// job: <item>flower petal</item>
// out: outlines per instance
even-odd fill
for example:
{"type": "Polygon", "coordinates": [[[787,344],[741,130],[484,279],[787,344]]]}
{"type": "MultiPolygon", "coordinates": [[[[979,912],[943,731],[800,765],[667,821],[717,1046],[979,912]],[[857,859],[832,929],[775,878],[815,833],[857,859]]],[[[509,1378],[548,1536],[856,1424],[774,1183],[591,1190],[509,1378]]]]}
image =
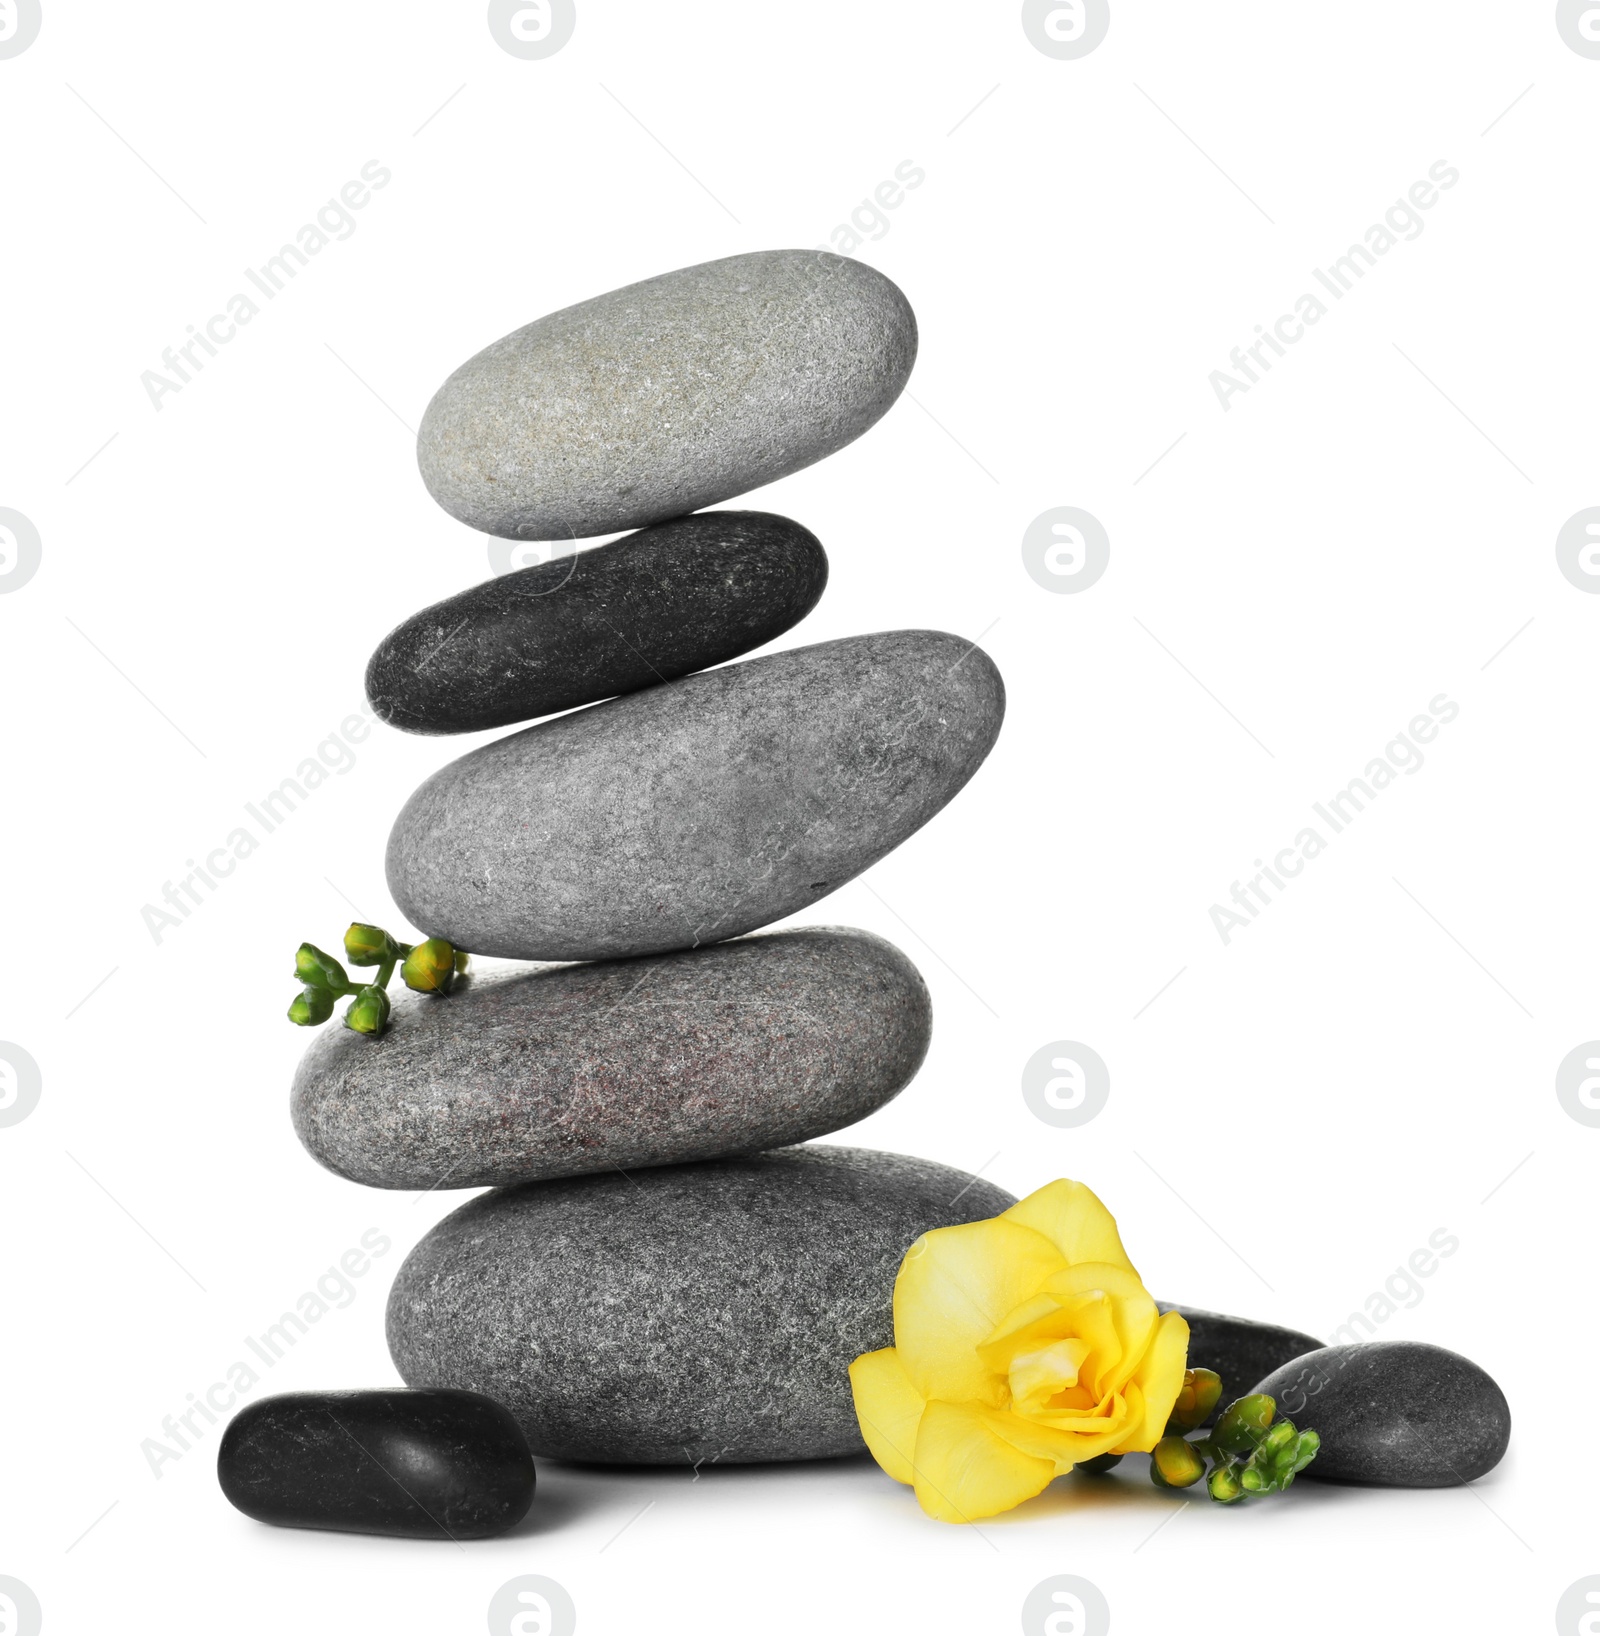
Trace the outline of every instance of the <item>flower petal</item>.
{"type": "Polygon", "coordinates": [[[1064,1270],[1061,1256],[1046,1238],[1003,1217],[926,1232],[908,1251],[897,1278],[894,1295],[896,1349],[911,1381],[926,1397],[999,1406],[1005,1399],[1004,1374],[979,1359],[978,1349],[1014,1309],[1031,1299],[1047,1279],[1064,1270]]]}
{"type": "MultiPolygon", "coordinates": [[[[982,1361],[996,1372],[1007,1372],[1016,1357],[1049,1342],[1068,1338],[1083,1341],[1087,1348],[1077,1379],[1090,1393],[1091,1401],[1108,1390],[1098,1382],[1114,1375],[1123,1364],[1128,1324],[1119,1325],[1118,1303],[1102,1288],[1061,1295],[1052,1293],[1059,1280],[1093,1283],[1092,1275],[1083,1268],[1071,1268],[1051,1277],[1043,1293],[1017,1310],[1005,1324],[979,1348],[982,1361]]],[[[1149,1313],[1148,1325],[1137,1337],[1141,1354],[1156,1320],[1154,1303],[1144,1297],[1149,1313]]],[[[1130,1278],[1119,1268],[1101,1267],[1108,1280],[1130,1278]]],[[[1122,1383],[1115,1379],[1110,1390],[1122,1383]]]]}
{"type": "Polygon", "coordinates": [[[930,1516],[949,1522],[975,1521],[1004,1512],[1041,1492],[1056,1475],[1056,1462],[1022,1452],[999,1435],[992,1423],[995,1418],[972,1404],[929,1402],[916,1438],[915,1489],[919,1503],[930,1516]]]}
{"type": "Polygon", "coordinates": [[[988,1417],[991,1428],[1021,1452],[1051,1461],[1058,1475],[1068,1473],[1076,1463],[1116,1450],[1128,1434],[1129,1407],[1120,1396],[1101,1405],[1098,1413],[1079,1416],[1057,1415],[1025,1416],[1013,1413],[993,1413],[988,1417]]]}
{"type": "Polygon", "coordinates": [[[918,1426],[927,1403],[910,1380],[895,1349],[890,1347],[860,1356],[851,1364],[849,1372],[855,1409],[864,1440],[878,1465],[897,1482],[913,1484],[913,1464],[918,1426]]]}
{"type": "Polygon", "coordinates": [[[1134,1271],[1110,1264],[1083,1263],[1052,1276],[1045,1288],[1070,1310],[1074,1297],[1084,1298],[1075,1311],[1074,1321],[1080,1333],[1095,1340],[1095,1352],[1086,1379],[1099,1394],[1120,1390],[1146,1352],[1157,1327],[1158,1309],[1134,1271]]]}
{"type": "Polygon", "coordinates": [[[1056,1395],[1078,1387],[1079,1372],[1091,1349],[1087,1342],[1075,1337],[1052,1341],[1012,1357],[1008,1371],[1008,1386],[1014,1404],[1021,1413],[1043,1410],[1056,1395]]]}
{"type": "Polygon", "coordinates": [[[1041,1233],[1055,1245],[1070,1264],[1082,1262],[1108,1263],[1134,1272],[1111,1213],[1087,1186],[1064,1178],[1046,1185],[1007,1210],[999,1219],[1012,1221],[1041,1233]]]}
{"type": "Polygon", "coordinates": [[[1163,1436],[1183,1381],[1189,1341],[1189,1330],[1186,1321],[1175,1311],[1161,1317],[1148,1350],[1135,1371],[1127,1392],[1131,1404],[1139,1394],[1142,1413],[1139,1424],[1115,1450],[1120,1453],[1149,1452],[1163,1436]]]}

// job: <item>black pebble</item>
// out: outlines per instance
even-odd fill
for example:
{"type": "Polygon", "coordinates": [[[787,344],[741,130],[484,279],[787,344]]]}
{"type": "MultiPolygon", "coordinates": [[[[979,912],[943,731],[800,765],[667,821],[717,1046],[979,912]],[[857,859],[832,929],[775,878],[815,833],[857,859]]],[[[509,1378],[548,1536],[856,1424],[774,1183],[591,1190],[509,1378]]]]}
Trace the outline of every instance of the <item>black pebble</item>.
{"type": "Polygon", "coordinates": [[[523,1519],[533,1500],[536,1470],[516,1419],[492,1399],[468,1390],[391,1390],[285,1394],[263,1399],[244,1408],[227,1427],[218,1455],[218,1478],[227,1499],[250,1518],[277,1525],[431,1539],[477,1539],[499,1535],[523,1519]]]}
{"type": "Polygon", "coordinates": [[[1190,1324],[1189,1368],[1209,1368],[1221,1377],[1223,1390],[1218,1405],[1207,1425],[1231,1402],[1249,1392],[1254,1383],[1292,1359],[1322,1348],[1324,1343],[1317,1338],[1283,1327],[1160,1302],[1163,1311],[1178,1311],[1190,1324]]]}
{"type": "Polygon", "coordinates": [[[772,640],[802,620],[818,602],[828,578],[827,556],[815,536],[794,521],[761,512],[711,511],[664,522],[608,544],[493,579],[413,615],[383,640],[369,663],[365,688],[378,717],[405,731],[432,734],[460,733],[510,725],[632,692],[730,660],[772,640]]]}
{"type": "Polygon", "coordinates": [[[1253,1388],[1274,1396],[1283,1415],[1320,1433],[1321,1450],[1302,1476],[1324,1480],[1398,1487],[1444,1487],[1467,1483],[1489,1472],[1502,1458],[1510,1441],[1510,1409],[1500,1387],[1479,1366],[1451,1351],[1421,1342],[1391,1341],[1327,1347],[1284,1365],[1253,1388]]]}

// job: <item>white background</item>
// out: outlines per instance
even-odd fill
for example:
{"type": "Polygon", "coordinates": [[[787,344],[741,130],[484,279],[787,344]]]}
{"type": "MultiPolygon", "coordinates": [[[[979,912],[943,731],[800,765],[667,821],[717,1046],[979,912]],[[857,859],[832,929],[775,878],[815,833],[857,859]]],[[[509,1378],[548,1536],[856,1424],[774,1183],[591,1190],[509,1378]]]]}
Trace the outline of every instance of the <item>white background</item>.
{"type": "Polygon", "coordinates": [[[4,219],[0,504],[29,516],[44,541],[38,576],[0,603],[7,785],[0,1032],[41,1064],[41,1105],[0,1137],[0,1230],[5,1246],[0,1571],[33,1587],[50,1630],[481,1632],[492,1592],[522,1572],[559,1579],[588,1630],[1015,1630],[1026,1592],[1057,1572],[1091,1578],[1123,1633],[1276,1618],[1301,1630],[1548,1629],[1559,1593],[1599,1566],[1590,1431],[1599,1384],[1592,1205],[1599,1139],[1557,1104],[1556,1065],[1599,1031],[1593,723],[1600,605],[1557,571],[1556,532],[1599,498],[1594,310],[1600,67],[1564,45],[1548,5],[1118,1],[1106,43],[1077,62],[1034,50],[1013,5],[582,1],[572,43],[544,62],[502,52],[477,5],[47,4],[38,42],[0,67],[4,219]],[[366,1193],[316,1168],[290,1131],[287,1084],[306,1038],[282,1021],[297,942],[335,943],[352,912],[394,923],[381,865],[390,820],[421,778],[468,746],[382,730],[159,946],[140,914],[357,710],[368,652],[400,618],[488,574],[485,544],[434,506],[417,478],[411,429],[448,371],[495,337],[550,310],[669,268],[761,247],[820,244],[907,159],[927,175],[859,253],[906,289],[924,337],[910,397],[847,452],[744,501],[803,520],[830,550],[829,592],[785,645],[922,625],[981,639],[1007,678],[1011,711],[995,754],[954,806],[882,864],[799,919],[871,927],[908,951],[934,991],[935,1045],[918,1081],[844,1140],[939,1158],[1022,1192],[1066,1174],[1101,1193],[1156,1294],[1329,1333],[1442,1227],[1461,1247],[1380,1332],[1459,1348],[1501,1380],[1517,1422],[1509,1459],[1473,1490],[1408,1493],[1301,1484],[1283,1501],[1179,1510],[1143,1480],[1072,1480],[979,1531],[935,1524],[870,1464],[609,1474],[544,1465],[535,1513],[513,1537],[465,1548],[266,1530],[229,1509],[214,1483],[215,1431],[155,1479],[140,1448],[372,1227],[394,1247],[257,1391],[391,1384],[382,1302],[404,1252],[463,1196],[366,1193]],[[372,159],[393,172],[357,222],[157,413],[139,380],[372,159]],[[1268,377],[1224,412],[1207,380],[1442,159],[1462,180],[1268,377]],[[1285,894],[1225,948],[1207,913],[1444,692],[1461,714],[1285,894]],[[1111,1066],[1110,1105],[1081,1130],[1047,1128],[1022,1103],[1022,1064],[1057,1039],[1089,1042],[1111,1066]],[[1023,570],[1027,523],[1063,504],[1091,510],[1111,534],[1110,571],[1082,595],[1051,595],[1023,570]]]}

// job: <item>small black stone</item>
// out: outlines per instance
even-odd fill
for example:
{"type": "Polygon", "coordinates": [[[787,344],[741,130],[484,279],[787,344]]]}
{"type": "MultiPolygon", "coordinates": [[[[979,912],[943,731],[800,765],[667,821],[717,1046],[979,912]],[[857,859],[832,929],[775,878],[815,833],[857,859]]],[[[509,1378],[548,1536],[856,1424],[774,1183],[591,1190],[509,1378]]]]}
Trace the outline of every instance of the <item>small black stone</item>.
{"type": "Polygon", "coordinates": [[[489,580],[412,616],[383,640],[369,663],[365,688],[378,717],[405,731],[430,734],[462,733],[510,725],[632,692],[722,663],[767,643],[800,622],[816,605],[828,580],[828,558],[815,536],[794,521],[761,512],[714,511],[672,519],[608,544],[489,580]]]}
{"type": "Polygon", "coordinates": [[[1471,1482],[1496,1467],[1509,1446],[1511,1414],[1502,1390],[1486,1372],[1466,1358],[1437,1346],[1405,1340],[1329,1346],[1285,1364],[1252,1388],[1275,1397],[1280,1411],[1298,1426],[1318,1431],[1321,1451],[1302,1475],[1319,1480],[1398,1487],[1447,1487],[1471,1482]]]}
{"type": "Polygon", "coordinates": [[[535,1469],[518,1422],[494,1400],[472,1391],[391,1389],[283,1394],[263,1399],[244,1408],[227,1427],[218,1454],[218,1478],[227,1500],[252,1519],[277,1525],[428,1539],[479,1539],[501,1534],[521,1521],[533,1502],[535,1469]]]}
{"type": "Polygon", "coordinates": [[[1178,1311],[1190,1325],[1189,1368],[1208,1368],[1220,1376],[1223,1390],[1217,1407],[1206,1423],[1210,1424],[1226,1405],[1249,1392],[1254,1382],[1293,1359],[1322,1348],[1324,1343],[1314,1337],[1282,1327],[1161,1302],[1162,1311],[1178,1311]]]}

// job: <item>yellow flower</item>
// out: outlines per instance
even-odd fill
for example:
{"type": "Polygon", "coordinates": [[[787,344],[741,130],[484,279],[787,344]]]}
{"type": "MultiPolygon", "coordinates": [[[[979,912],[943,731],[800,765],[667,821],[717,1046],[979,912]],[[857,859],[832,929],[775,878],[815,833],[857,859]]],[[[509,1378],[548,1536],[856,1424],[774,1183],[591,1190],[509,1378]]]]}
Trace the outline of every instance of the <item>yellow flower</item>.
{"type": "Polygon", "coordinates": [[[1125,1253],[1113,1218],[1090,1188],[1058,1179],[990,1221],[931,1230],[910,1247],[894,1291],[895,1346],[860,1356],[849,1369],[857,1415],[870,1453],[890,1476],[913,1487],[925,1512],[943,1521],[972,1521],[1012,1509],[1080,1462],[1108,1453],[1149,1452],[1162,1437],[1184,1379],[1189,1331],[1181,1315],[1160,1313],[1125,1253]]]}

